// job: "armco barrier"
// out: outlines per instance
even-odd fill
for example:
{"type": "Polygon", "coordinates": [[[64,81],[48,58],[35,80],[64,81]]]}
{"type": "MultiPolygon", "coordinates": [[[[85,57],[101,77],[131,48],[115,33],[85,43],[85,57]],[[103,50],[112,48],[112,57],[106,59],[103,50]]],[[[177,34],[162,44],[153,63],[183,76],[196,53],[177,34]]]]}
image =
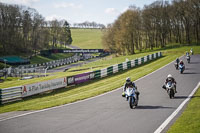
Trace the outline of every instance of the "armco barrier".
{"type": "Polygon", "coordinates": [[[21,100],[22,95],[22,91],[20,90],[22,90],[21,86],[17,87],[14,87],[10,88],[0,89],[0,100],[1,104],[7,103],[12,101],[21,100]]]}

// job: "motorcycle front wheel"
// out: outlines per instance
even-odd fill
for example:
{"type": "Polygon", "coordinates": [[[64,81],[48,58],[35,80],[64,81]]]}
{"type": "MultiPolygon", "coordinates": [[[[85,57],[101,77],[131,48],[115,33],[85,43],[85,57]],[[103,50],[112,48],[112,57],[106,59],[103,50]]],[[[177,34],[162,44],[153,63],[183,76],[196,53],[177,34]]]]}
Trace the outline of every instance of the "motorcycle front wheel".
{"type": "Polygon", "coordinates": [[[138,105],[134,105],[135,101],[136,102],[134,97],[130,97],[129,100],[129,105],[132,110],[134,108],[138,105]]]}
{"type": "Polygon", "coordinates": [[[170,100],[172,98],[174,98],[174,92],[172,88],[169,93],[170,100]]]}

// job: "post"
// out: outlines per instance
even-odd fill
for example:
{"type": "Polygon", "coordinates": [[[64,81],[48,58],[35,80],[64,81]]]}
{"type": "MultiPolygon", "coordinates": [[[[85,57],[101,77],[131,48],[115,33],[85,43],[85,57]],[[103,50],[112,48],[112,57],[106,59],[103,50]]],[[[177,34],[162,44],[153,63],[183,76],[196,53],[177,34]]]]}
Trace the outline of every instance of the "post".
{"type": "Polygon", "coordinates": [[[7,74],[6,65],[6,61],[8,60],[4,59],[5,66],[4,70],[5,68],[5,76],[4,74],[5,78],[4,76],[5,80],[7,78],[7,74]]]}
{"type": "Polygon", "coordinates": [[[49,67],[45,68],[45,76],[46,78],[46,73],[48,68],[49,67]]]}

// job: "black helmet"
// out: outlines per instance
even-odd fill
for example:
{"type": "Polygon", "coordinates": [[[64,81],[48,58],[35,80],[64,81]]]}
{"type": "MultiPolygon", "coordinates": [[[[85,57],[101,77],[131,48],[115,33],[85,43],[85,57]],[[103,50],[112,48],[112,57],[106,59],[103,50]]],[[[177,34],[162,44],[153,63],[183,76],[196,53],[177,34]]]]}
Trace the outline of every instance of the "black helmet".
{"type": "Polygon", "coordinates": [[[127,77],[126,79],[126,83],[129,83],[127,84],[131,83],[131,81],[130,77],[127,77]]]}

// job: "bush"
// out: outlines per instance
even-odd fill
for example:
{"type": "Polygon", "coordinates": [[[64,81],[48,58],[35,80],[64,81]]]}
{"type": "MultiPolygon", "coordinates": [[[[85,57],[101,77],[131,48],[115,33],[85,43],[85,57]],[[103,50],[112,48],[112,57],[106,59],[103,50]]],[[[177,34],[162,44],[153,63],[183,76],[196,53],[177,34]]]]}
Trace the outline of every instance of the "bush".
{"type": "MultiPolygon", "coordinates": [[[[5,68],[5,64],[0,62],[0,70],[4,68],[5,68]]],[[[7,69],[9,67],[11,66],[6,64],[7,69]]]]}

